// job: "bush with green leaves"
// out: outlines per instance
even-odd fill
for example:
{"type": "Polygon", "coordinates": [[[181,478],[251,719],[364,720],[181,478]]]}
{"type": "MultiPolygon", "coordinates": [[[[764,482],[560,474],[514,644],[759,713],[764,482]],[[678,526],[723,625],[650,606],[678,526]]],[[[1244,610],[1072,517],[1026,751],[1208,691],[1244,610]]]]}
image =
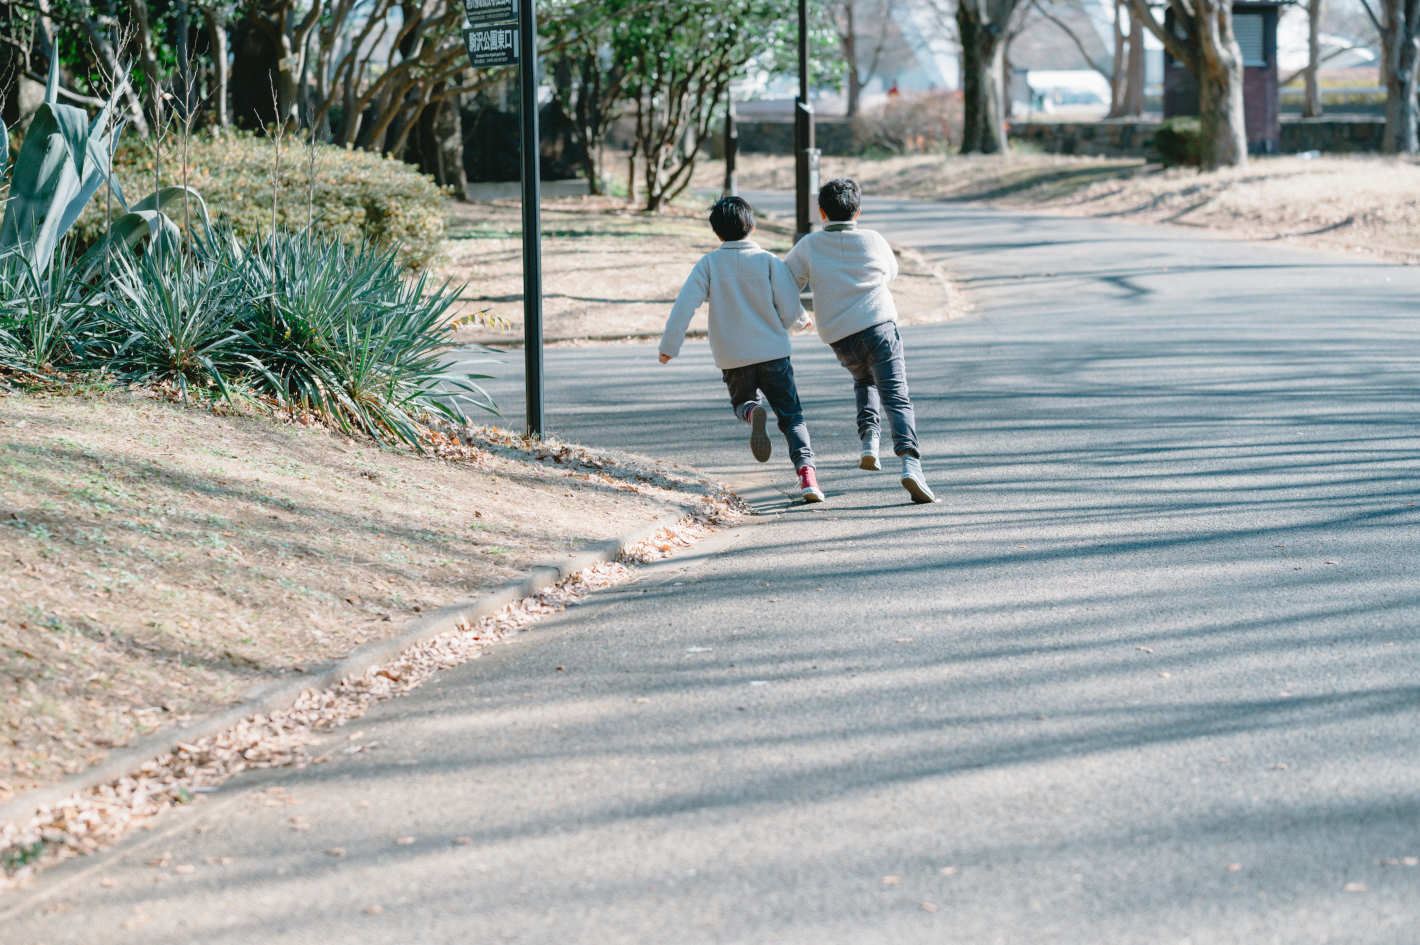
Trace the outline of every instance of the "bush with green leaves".
{"type": "Polygon", "coordinates": [[[1165,167],[1184,166],[1202,166],[1202,140],[1200,119],[1193,117],[1176,117],[1164,121],[1155,133],[1152,146],[1158,158],[1165,167]]]}
{"type": "MultiPolygon", "coordinates": [[[[121,128],[110,100],[92,120],[80,109],[56,102],[53,71],[47,97],[25,134],[0,220],[0,369],[42,378],[63,370],[92,369],[135,384],[173,384],[186,400],[194,391],[220,397],[255,396],[292,410],[314,413],[335,427],[420,447],[421,423],[432,415],[466,421],[463,404],[496,411],[472,374],[448,374],[442,352],[453,325],[448,313],[459,293],[408,275],[409,268],[431,261],[443,236],[442,195],[429,181],[394,161],[329,148],[304,153],[303,178],[276,181],[281,203],[260,205],[258,157],[275,158],[274,144],[240,136],[174,144],[185,160],[178,184],[152,172],[153,194],[134,206],[125,201],[114,154],[121,128]],[[216,227],[193,184],[208,187],[225,213],[216,227]],[[83,254],[73,253],[75,231],[88,236],[83,254]],[[330,161],[340,165],[340,174],[323,173],[330,161]],[[93,199],[105,186],[111,199],[93,199]]],[[[0,169],[8,164],[8,131],[0,122],[0,169]]]]}
{"type": "Polygon", "coordinates": [[[41,269],[22,253],[12,253],[0,260],[0,366],[17,373],[43,378],[82,364],[97,337],[97,296],[82,278],[65,242],[57,247],[51,266],[41,269]]]}
{"type": "Polygon", "coordinates": [[[475,382],[488,375],[451,374],[442,354],[453,326],[449,311],[459,294],[446,284],[431,288],[425,275],[408,279],[395,254],[365,245],[353,247],[312,233],[278,231],[276,238],[256,239],[239,248],[235,240],[218,238],[204,244],[208,252],[223,259],[239,280],[238,296],[247,301],[240,326],[251,388],[293,410],[310,410],[342,430],[361,429],[379,441],[398,440],[417,445],[420,417],[429,413],[460,422],[467,420],[462,403],[494,412],[493,402],[475,382]]]}
{"type": "MultiPolygon", "coordinates": [[[[368,243],[393,252],[403,268],[427,269],[440,259],[445,232],[446,196],[428,176],[406,163],[367,152],[318,143],[313,167],[306,144],[288,137],[283,145],[274,190],[272,177],[275,155],[272,139],[239,132],[195,135],[188,144],[186,185],[202,195],[212,218],[226,220],[241,241],[271,234],[273,193],[275,194],[277,228],[291,230],[308,229],[352,247],[368,243]]],[[[113,159],[118,177],[124,182],[156,180],[167,186],[184,183],[181,139],[169,138],[156,156],[150,142],[124,141],[113,159]]],[[[90,244],[102,232],[104,205],[95,200],[78,224],[80,239],[90,244]]]]}

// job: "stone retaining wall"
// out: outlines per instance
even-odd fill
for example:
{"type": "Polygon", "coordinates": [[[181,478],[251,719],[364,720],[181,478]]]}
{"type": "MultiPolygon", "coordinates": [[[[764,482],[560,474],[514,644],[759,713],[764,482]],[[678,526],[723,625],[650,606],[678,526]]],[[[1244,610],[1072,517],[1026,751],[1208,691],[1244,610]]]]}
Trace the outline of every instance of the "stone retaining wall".
{"type": "MultiPolygon", "coordinates": [[[[1152,139],[1161,122],[1155,119],[1123,120],[1113,119],[1086,122],[1016,121],[1009,128],[1010,139],[1031,145],[1047,153],[1074,155],[1132,157],[1148,156],[1152,149],[1152,139]]],[[[1280,151],[1284,154],[1315,151],[1323,153],[1362,153],[1379,151],[1384,124],[1383,119],[1371,116],[1325,116],[1317,119],[1285,118],[1281,121],[1280,151]]]]}

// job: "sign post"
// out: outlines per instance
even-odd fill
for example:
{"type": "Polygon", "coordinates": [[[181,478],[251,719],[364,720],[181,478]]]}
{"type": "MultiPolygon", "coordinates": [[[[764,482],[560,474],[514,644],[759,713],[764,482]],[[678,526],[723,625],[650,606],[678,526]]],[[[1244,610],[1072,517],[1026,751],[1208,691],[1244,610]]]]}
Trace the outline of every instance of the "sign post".
{"type": "Polygon", "coordinates": [[[523,257],[526,413],[528,434],[539,438],[544,434],[543,383],[543,351],[540,198],[537,55],[535,0],[463,0],[467,24],[462,34],[470,63],[475,69],[515,64],[519,65],[523,257]]]}
{"type": "Polygon", "coordinates": [[[819,174],[819,152],[815,147],[813,106],[810,99],[807,0],[798,0],[798,49],[799,93],[795,101],[794,130],[796,197],[796,220],[795,243],[813,230],[813,217],[819,174]]]}

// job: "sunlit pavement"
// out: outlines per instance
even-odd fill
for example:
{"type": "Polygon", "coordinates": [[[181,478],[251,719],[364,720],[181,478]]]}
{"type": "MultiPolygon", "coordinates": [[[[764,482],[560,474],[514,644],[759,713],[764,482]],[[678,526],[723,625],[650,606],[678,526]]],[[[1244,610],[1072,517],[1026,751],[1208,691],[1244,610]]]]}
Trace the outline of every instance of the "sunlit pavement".
{"type": "MultiPolygon", "coordinates": [[[[1000,212],[972,206],[876,203],[863,219],[951,268],[977,305],[974,316],[903,332],[935,506],[911,506],[893,474],[857,471],[850,379],[814,337],[797,341],[794,358],[828,503],[813,509],[789,503],[792,472],[781,453],[764,467],[751,460],[702,341],[662,368],[648,343],[549,350],[548,427],[560,436],[689,462],[744,489],[762,515],[402,699],[381,706],[332,744],[378,744],[315,769],[249,775],[107,856],[53,874],[25,913],[0,917],[5,942],[286,943],[946,943],[1415,943],[1420,932],[1420,596],[1416,540],[1420,422],[1420,271],[1164,227],[1000,212]],[[145,864],[164,850],[198,868],[184,875],[145,864]],[[268,806],[276,786],[300,806],[268,806]]],[[[517,354],[493,389],[511,417],[521,416],[517,354]]]]}

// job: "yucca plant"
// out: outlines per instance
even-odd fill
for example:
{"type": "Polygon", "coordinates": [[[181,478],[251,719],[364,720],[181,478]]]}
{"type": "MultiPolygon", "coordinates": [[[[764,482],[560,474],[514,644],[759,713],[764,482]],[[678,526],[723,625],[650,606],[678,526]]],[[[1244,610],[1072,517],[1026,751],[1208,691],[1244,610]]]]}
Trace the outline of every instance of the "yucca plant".
{"type": "Polygon", "coordinates": [[[419,418],[432,414],[460,421],[467,419],[462,402],[496,414],[496,406],[476,382],[488,375],[450,375],[439,353],[447,336],[447,313],[457,296],[446,284],[431,290],[424,278],[408,282],[393,253],[381,253],[367,246],[351,249],[331,239],[279,230],[269,238],[252,241],[238,253],[229,248],[218,248],[240,274],[243,296],[251,301],[242,328],[248,361],[256,376],[254,386],[292,409],[308,409],[343,430],[360,429],[381,442],[400,441],[419,448],[419,418]]]}
{"type": "Polygon", "coordinates": [[[65,243],[55,251],[60,263],[41,270],[24,254],[12,253],[0,258],[0,363],[11,370],[37,377],[46,377],[83,362],[96,334],[97,319],[93,294],[81,278],[65,243]]]}
{"type": "Polygon", "coordinates": [[[222,266],[200,259],[178,260],[166,252],[154,251],[139,256],[129,252],[114,253],[110,280],[101,309],[111,349],[104,354],[103,364],[119,378],[133,383],[175,383],[185,400],[192,388],[231,399],[233,381],[242,377],[249,368],[243,350],[244,337],[239,325],[244,304],[235,275],[222,266]]]}

